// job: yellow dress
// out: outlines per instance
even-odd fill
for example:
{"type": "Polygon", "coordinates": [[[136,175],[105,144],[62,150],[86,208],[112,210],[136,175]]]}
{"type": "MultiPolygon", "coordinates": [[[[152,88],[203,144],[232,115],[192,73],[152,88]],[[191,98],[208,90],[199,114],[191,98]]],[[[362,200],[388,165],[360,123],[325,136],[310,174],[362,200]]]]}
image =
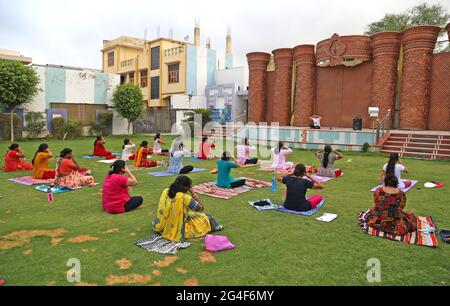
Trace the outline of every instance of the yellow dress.
{"type": "Polygon", "coordinates": [[[190,208],[192,198],[190,195],[180,192],[177,193],[174,199],[171,199],[168,195],[168,188],[162,192],[158,207],[157,216],[153,222],[153,230],[161,234],[162,238],[175,242],[179,242],[188,239],[202,237],[211,232],[211,224],[210,217],[205,213],[194,210],[190,208]]]}
{"type": "Polygon", "coordinates": [[[49,154],[44,152],[38,152],[34,159],[33,170],[33,178],[40,179],[42,179],[45,173],[49,171],[53,171],[53,170],[49,168],[48,162],[50,158],[51,158],[49,154]]]}

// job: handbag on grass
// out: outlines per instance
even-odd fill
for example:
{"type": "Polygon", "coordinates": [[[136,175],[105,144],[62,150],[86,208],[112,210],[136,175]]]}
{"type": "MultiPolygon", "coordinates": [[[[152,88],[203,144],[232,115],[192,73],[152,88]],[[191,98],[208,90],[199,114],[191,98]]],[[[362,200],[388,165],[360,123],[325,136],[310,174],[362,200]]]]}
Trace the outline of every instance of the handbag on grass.
{"type": "Polygon", "coordinates": [[[205,238],[205,248],[209,251],[215,252],[227,250],[235,248],[235,245],[230,242],[227,236],[212,235],[208,234],[205,238]]]}

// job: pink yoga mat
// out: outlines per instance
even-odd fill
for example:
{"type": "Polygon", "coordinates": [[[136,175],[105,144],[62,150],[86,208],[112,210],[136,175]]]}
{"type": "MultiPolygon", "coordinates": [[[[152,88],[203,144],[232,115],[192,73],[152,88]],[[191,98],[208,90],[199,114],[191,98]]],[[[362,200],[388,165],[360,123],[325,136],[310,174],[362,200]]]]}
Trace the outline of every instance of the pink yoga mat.
{"type": "MultiPolygon", "coordinates": [[[[407,192],[415,186],[418,182],[418,180],[409,180],[413,184],[407,188],[400,188],[400,190],[406,193],[407,192]]],[[[379,188],[383,186],[381,183],[380,185],[379,185],[375,187],[370,190],[372,192],[374,192],[379,188]]],[[[408,181],[406,180],[402,179],[402,181],[408,181]]]]}

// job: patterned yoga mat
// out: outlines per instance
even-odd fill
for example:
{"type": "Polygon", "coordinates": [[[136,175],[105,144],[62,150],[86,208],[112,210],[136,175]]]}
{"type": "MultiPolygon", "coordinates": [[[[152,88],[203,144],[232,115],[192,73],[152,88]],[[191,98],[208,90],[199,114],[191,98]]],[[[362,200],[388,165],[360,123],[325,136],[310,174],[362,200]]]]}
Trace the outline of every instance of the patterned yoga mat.
{"type": "Polygon", "coordinates": [[[367,216],[370,210],[366,210],[368,211],[363,212],[358,215],[358,222],[363,232],[372,236],[381,237],[386,238],[391,240],[400,241],[406,244],[413,244],[435,248],[438,247],[437,228],[431,217],[425,217],[421,216],[417,217],[418,227],[418,231],[409,233],[403,236],[398,236],[380,231],[367,226],[366,219],[367,221],[367,216]]]}
{"type": "Polygon", "coordinates": [[[160,235],[152,235],[136,242],[136,245],[145,249],[148,251],[155,252],[162,254],[166,254],[175,255],[179,249],[184,249],[190,246],[190,242],[172,242],[162,238],[160,235]]]}
{"type": "Polygon", "coordinates": [[[44,179],[36,179],[31,176],[22,176],[24,177],[13,178],[9,179],[9,181],[25,185],[30,186],[35,185],[46,184],[50,184],[54,182],[54,179],[42,180],[44,179]]]}
{"type": "Polygon", "coordinates": [[[232,189],[222,188],[218,187],[215,182],[210,182],[197,185],[193,187],[194,192],[201,194],[206,195],[217,198],[225,199],[229,199],[240,194],[247,192],[256,188],[270,187],[272,184],[269,182],[243,177],[238,179],[245,179],[246,183],[244,186],[232,189]]]}

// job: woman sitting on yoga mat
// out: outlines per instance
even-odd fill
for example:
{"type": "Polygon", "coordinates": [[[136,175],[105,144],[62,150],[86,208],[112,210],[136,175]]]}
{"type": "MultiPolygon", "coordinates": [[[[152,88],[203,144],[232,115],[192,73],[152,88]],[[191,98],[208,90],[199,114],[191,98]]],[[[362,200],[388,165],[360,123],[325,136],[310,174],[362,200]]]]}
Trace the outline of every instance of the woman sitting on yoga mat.
{"type": "Polygon", "coordinates": [[[106,143],[103,138],[102,136],[97,136],[96,140],[94,142],[94,147],[93,156],[96,156],[105,157],[108,159],[112,159],[116,158],[112,155],[112,152],[107,151],[104,145],[106,143]]]}
{"type": "Polygon", "coordinates": [[[156,167],[158,163],[154,160],[147,160],[148,154],[152,154],[152,150],[148,148],[148,142],[146,141],[142,141],[142,142],[137,150],[136,155],[134,162],[134,166],[137,168],[142,167],[148,168],[146,167],[156,167]]]}
{"type": "Polygon", "coordinates": [[[403,210],[406,204],[406,195],[398,188],[398,178],[394,175],[389,174],[385,176],[384,184],[385,186],[377,189],[374,194],[374,200],[375,206],[370,211],[367,218],[367,225],[377,230],[396,235],[403,235],[417,230],[417,218],[412,213],[404,212],[403,210]]]}
{"type": "Polygon", "coordinates": [[[292,175],[281,177],[278,178],[278,181],[286,185],[287,189],[286,198],[283,205],[286,209],[297,211],[308,211],[315,208],[324,198],[320,195],[315,195],[307,199],[306,200],[306,195],[307,189],[324,189],[323,185],[310,176],[306,171],[305,165],[301,164],[297,164],[294,171],[292,175]]]}
{"type": "Polygon", "coordinates": [[[164,145],[165,143],[161,138],[160,133],[157,133],[154,138],[153,147],[153,154],[155,154],[159,155],[168,153],[170,151],[167,149],[161,149],[161,145],[164,145]]]}
{"type": "Polygon", "coordinates": [[[271,167],[276,170],[281,169],[289,169],[293,167],[295,163],[291,162],[286,162],[286,156],[290,155],[293,151],[289,148],[285,146],[283,142],[280,141],[277,146],[272,149],[272,165],[271,167]]]}
{"type": "Polygon", "coordinates": [[[131,143],[130,139],[125,139],[124,142],[123,149],[121,157],[121,159],[125,161],[130,160],[134,160],[135,158],[135,154],[132,153],[134,149],[136,146],[132,141],[131,143]]]}
{"type": "Polygon", "coordinates": [[[209,137],[204,136],[202,139],[202,141],[199,147],[198,158],[199,159],[213,159],[216,157],[215,156],[212,152],[212,151],[215,147],[215,145],[214,143],[209,141],[208,138],[209,137]]]}
{"type": "Polygon", "coordinates": [[[230,152],[225,151],[227,152],[223,152],[222,158],[217,162],[218,167],[217,169],[218,173],[217,178],[217,186],[223,188],[236,188],[245,185],[245,179],[240,179],[236,180],[230,175],[231,169],[239,167],[239,165],[235,159],[231,156],[230,152]]]}
{"type": "Polygon", "coordinates": [[[398,186],[400,189],[404,189],[410,187],[412,183],[411,181],[407,180],[402,181],[401,178],[401,173],[403,172],[408,173],[408,168],[403,165],[399,157],[399,153],[391,153],[390,156],[388,163],[384,164],[382,173],[381,177],[382,183],[385,179],[385,175],[395,175],[398,181],[398,186]]]}
{"type": "Polygon", "coordinates": [[[258,158],[250,158],[250,152],[253,152],[257,150],[255,146],[250,146],[249,143],[248,138],[244,138],[242,144],[236,146],[237,152],[237,160],[240,165],[257,164],[258,160],[258,158]]]}
{"type": "Polygon", "coordinates": [[[104,181],[102,196],[102,206],[105,211],[112,214],[118,214],[131,211],[140,206],[143,202],[142,196],[137,196],[131,197],[129,194],[129,186],[135,186],[139,183],[136,178],[126,166],[124,160],[117,160],[111,165],[111,169],[104,181]]]}
{"type": "Polygon", "coordinates": [[[38,179],[51,179],[55,178],[56,171],[49,169],[48,160],[53,157],[53,153],[50,150],[47,144],[41,144],[39,147],[32,160],[33,168],[33,178],[38,179]]]}
{"type": "Polygon", "coordinates": [[[215,232],[223,229],[223,227],[215,221],[211,215],[204,213],[205,207],[200,200],[199,196],[193,192],[191,179],[186,176],[182,175],[177,177],[173,184],[162,192],[158,205],[157,216],[152,223],[153,230],[160,234],[162,238],[174,242],[182,242],[186,239],[198,238],[206,235],[211,232],[215,232]]]}
{"type": "Polygon", "coordinates": [[[318,170],[317,175],[324,177],[329,177],[334,178],[340,176],[343,172],[339,169],[334,169],[334,162],[343,158],[345,156],[339,152],[332,150],[331,146],[326,145],[323,150],[316,152],[315,155],[320,161],[320,166],[318,170]]]}
{"type": "Polygon", "coordinates": [[[20,148],[18,144],[14,143],[9,147],[9,148],[4,157],[5,164],[3,169],[5,172],[16,171],[24,171],[31,170],[33,169],[33,165],[31,163],[20,160],[26,156],[20,148]]]}
{"type": "Polygon", "coordinates": [[[184,146],[183,142],[175,142],[174,147],[171,151],[169,155],[170,158],[168,172],[175,174],[186,174],[190,172],[195,168],[191,165],[183,166],[182,162],[185,155],[190,155],[191,153],[190,151],[184,148],[184,146]]]}
{"type": "Polygon", "coordinates": [[[87,174],[90,174],[90,170],[85,168],[81,168],[75,160],[70,148],[66,148],[61,151],[60,156],[57,162],[56,173],[55,185],[69,187],[73,188],[85,186],[91,186],[95,185],[95,181],[93,177],[87,174]]]}

